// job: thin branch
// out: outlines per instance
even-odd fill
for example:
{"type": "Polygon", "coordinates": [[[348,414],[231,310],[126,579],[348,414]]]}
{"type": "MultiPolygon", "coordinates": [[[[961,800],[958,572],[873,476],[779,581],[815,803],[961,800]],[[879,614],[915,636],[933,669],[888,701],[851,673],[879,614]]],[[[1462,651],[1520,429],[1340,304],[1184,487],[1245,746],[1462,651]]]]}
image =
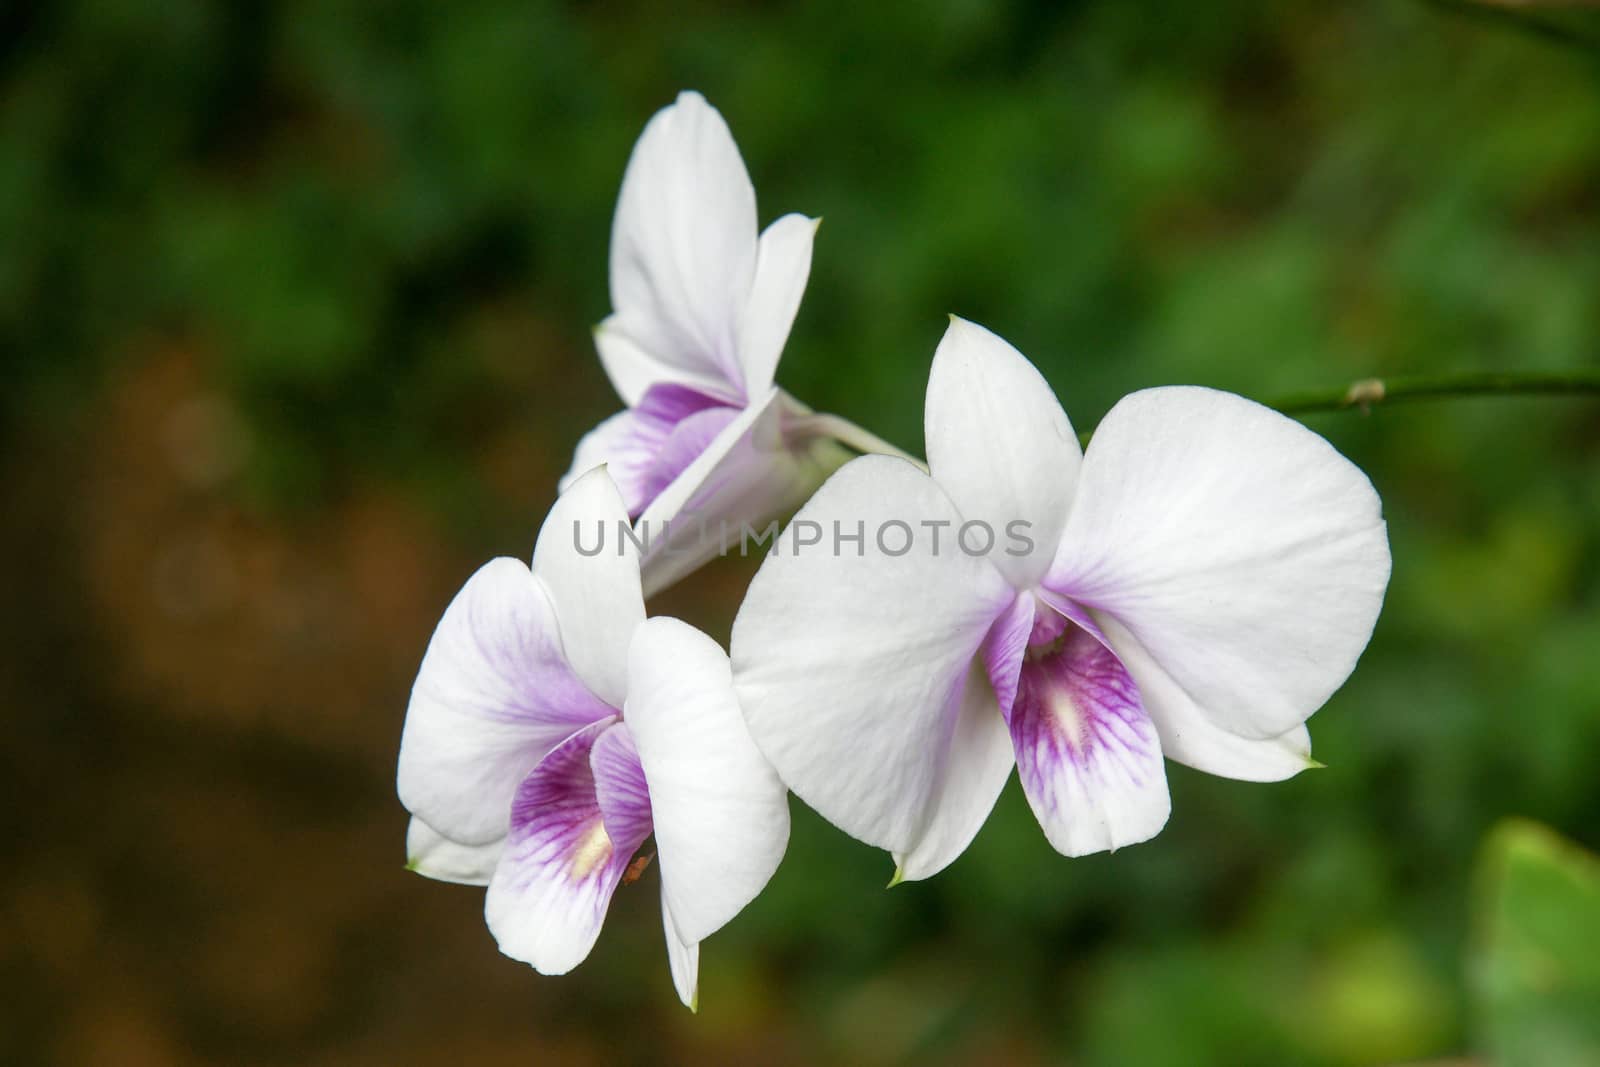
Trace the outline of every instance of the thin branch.
{"type": "Polygon", "coordinates": [[[1298,415],[1358,408],[1366,410],[1379,404],[1463,396],[1600,395],[1600,368],[1558,372],[1472,372],[1436,375],[1365,379],[1340,388],[1299,392],[1267,401],[1266,405],[1286,414],[1298,415]]]}
{"type": "Polygon", "coordinates": [[[800,434],[805,436],[830,438],[859,453],[888,455],[907,460],[927,472],[926,463],[841,417],[829,414],[810,413],[792,417],[784,424],[786,433],[800,434]]]}
{"type": "MultiPolygon", "coordinates": [[[[1264,401],[1265,406],[1294,417],[1312,414],[1358,409],[1365,412],[1380,404],[1472,396],[1600,396],[1600,368],[1560,372],[1468,372],[1421,376],[1362,379],[1338,388],[1303,391],[1264,401]]],[[[1093,429],[1079,432],[1080,444],[1086,446],[1093,434],[1093,429]]]]}

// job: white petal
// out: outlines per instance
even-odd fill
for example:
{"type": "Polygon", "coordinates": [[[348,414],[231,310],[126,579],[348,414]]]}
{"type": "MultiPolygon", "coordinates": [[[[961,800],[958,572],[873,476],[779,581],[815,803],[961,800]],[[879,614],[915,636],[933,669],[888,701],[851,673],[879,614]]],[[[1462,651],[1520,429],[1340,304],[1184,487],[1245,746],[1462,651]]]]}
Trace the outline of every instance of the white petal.
{"type": "Polygon", "coordinates": [[[1213,775],[1245,781],[1266,782],[1284,780],[1316,764],[1311,759],[1311,738],[1304,723],[1275,738],[1251,739],[1238,736],[1215,724],[1149,655],[1133,635],[1113,619],[1101,614],[1096,620],[1136,683],[1143,703],[1159,735],[1162,752],[1168,758],[1213,775]]]}
{"type": "Polygon", "coordinates": [[[613,224],[610,258],[611,292],[615,325],[641,349],[672,370],[702,377],[717,377],[744,391],[737,357],[737,329],[755,271],[757,235],[755,194],[740,154],[721,115],[696,93],[686,92],[650,120],[636,145],[627,166],[613,224]]]}
{"type": "Polygon", "coordinates": [[[712,639],[676,619],[656,616],[640,627],[630,652],[630,696],[624,713],[648,783],[664,892],[678,930],[686,944],[701,941],[726,923],[759,893],[778,866],[788,842],[789,818],[785,787],[752,742],[735,698],[727,656],[712,639]]]}
{"type": "Polygon", "coordinates": [[[584,729],[553,750],[525,779],[516,792],[506,848],[489,884],[485,905],[486,921],[502,952],[549,975],[566,973],[586,958],[598,936],[612,896],[642,839],[614,841],[608,836],[596,793],[589,757],[597,739],[617,724],[602,721],[584,729]]]}
{"type": "Polygon", "coordinates": [[[594,341],[602,366],[621,399],[630,407],[635,406],[652,386],[666,382],[681,384],[732,403],[742,403],[743,393],[736,383],[728,383],[719,369],[710,367],[696,372],[662,362],[628,334],[626,325],[615,315],[611,315],[594,329],[594,341]]]}
{"type": "MultiPolygon", "coordinates": [[[[772,389],[720,431],[698,456],[647,508],[637,523],[642,538],[649,535],[642,566],[645,595],[653,596],[719,554],[741,552],[741,536],[747,528],[753,536],[803,502],[849,455],[828,439],[814,439],[793,451],[784,444],[781,426],[786,413],[805,410],[783,391],[772,389]]],[[[761,546],[747,543],[747,551],[765,551],[761,546]]]]}
{"type": "Polygon", "coordinates": [[[502,558],[488,563],[473,575],[447,608],[429,644],[412,691],[400,747],[396,788],[404,806],[434,829],[465,845],[486,844],[505,836],[513,793],[524,776],[559,742],[584,725],[615,713],[588,690],[566,661],[552,607],[543,589],[520,561],[502,558]]]}
{"type": "Polygon", "coordinates": [[[628,514],[617,488],[605,469],[595,469],[577,478],[557,500],[540,531],[533,558],[532,572],[546,588],[554,607],[567,660],[592,691],[613,707],[620,707],[626,692],[626,651],[634,628],[645,618],[637,549],[623,533],[628,527],[628,514]]]}
{"type": "Polygon", "coordinates": [[[1015,764],[1011,738],[983,669],[974,663],[958,696],[961,703],[949,747],[949,755],[936,790],[935,807],[915,844],[908,852],[895,854],[897,879],[907,881],[921,880],[940,872],[964,852],[988,817],[1015,764]]]}
{"type": "Polygon", "coordinates": [[[1280,414],[1231,394],[1193,387],[1168,387],[1135,393],[1119,403],[1094,433],[1058,556],[1043,584],[1121,622],[1170,677],[1218,727],[1254,739],[1280,736],[1303,722],[1345,681],[1370,637],[1387,582],[1391,563],[1379,499],[1367,478],[1320,437],[1280,414]]]}
{"type": "Polygon", "coordinates": [[[961,553],[951,541],[960,513],[933,480],[904,460],[868,455],[845,465],[801,510],[753,581],[733,627],[733,659],[739,695],[755,740],[793,791],[837,826],[867,842],[905,855],[918,844],[938,802],[960,703],[953,699],[991,623],[1012,599],[1012,590],[988,561],[961,553]],[[854,542],[833,542],[836,520],[843,535],[864,534],[859,556],[854,542]],[[796,547],[812,529],[823,538],[818,545],[796,547]],[[906,524],[912,539],[908,546],[893,522],[906,524]]]}
{"type": "Polygon", "coordinates": [[[408,826],[406,844],[407,868],[424,876],[442,881],[475,886],[487,886],[504,848],[504,838],[480,845],[465,845],[446,838],[414,816],[408,826]]]}
{"type": "MultiPolygon", "coordinates": [[[[986,524],[993,543],[990,559],[1021,590],[1033,585],[1050,564],[1064,524],[1081,460],[1081,450],[1069,420],[1041,375],[1014,347],[984,328],[954,317],[936,352],[927,386],[925,433],[930,471],[969,522],[986,524]]],[[[973,547],[983,545],[984,531],[975,527],[970,535],[973,547]]]]}
{"type": "Polygon", "coordinates": [[[643,431],[654,430],[655,426],[642,426],[635,412],[630,408],[605,419],[581,438],[575,450],[572,464],[559,483],[559,492],[565,492],[581,476],[599,467],[605,466],[626,503],[628,494],[622,486],[643,478],[643,468],[647,467],[649,457],[640,439],[643,431]]]}
{"type": "Polygon", "coordinates": [[[663,925],[669,960],[669,966],[674,986],[683,1004],[696,1013],[698,1009],[699,942],[685,942],[678,933],[663,886],[662,899],[663,925]]]}
{"type": "Polygon", "coordinates": [[[820,220],[791,213],[775,221],[760,236],[753,285],[739,323],[739,349],[747,392],[756,396],[772,383],[779,360],[803,295],[811,266],[813,243],[820,220]]]}
{"type": "Polygon", "coordinates": [[[1161,830],[1171,811],[1160,745],[1155,728],[1141,704],[1139,690],[1126,669],[1103,643],[1081,627],[1069,626],[1058,641],[1029,657],[1023,666],[1009,724],[1024,794],[1053,847],[1066,856],[1082,856],[1147,840],[1161,830]]]}

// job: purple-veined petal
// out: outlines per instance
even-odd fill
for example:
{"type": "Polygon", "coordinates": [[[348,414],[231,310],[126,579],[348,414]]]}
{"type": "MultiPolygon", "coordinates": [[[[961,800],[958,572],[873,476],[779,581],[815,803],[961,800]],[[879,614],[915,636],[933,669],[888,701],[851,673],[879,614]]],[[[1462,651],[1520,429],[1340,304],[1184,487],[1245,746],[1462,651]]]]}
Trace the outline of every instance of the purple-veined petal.
{"type": "Polygon", "coordinates": [[[694,1012],[698,1011],[698,974],[700,949],[698,942],[685,942],[679,933],[671,912],[663,882],[662,899],[663,925],[671,975],[675,989],[684,1005],[694,1012]]]}
{"type": "Polygon", "coordinates": [[[1036,646],[1054,638],[1072,621],[1112,648],[1139,688],[1139,699],[1162,742],[1162,756],[1199,770],[1248,782],[1279,782],[1317,764],[1310,756],[1310,734],[1304,723],[1277,737],[1240,737],[1213,723],[1151,657],[1126,626],[1104,613],[1092,613],[1044,588],[1037,593],[1043,602],[1029,642],[1036,646]]]}
{"type": "MultiPolygon", "coordinates": [[[[642,564],[645,594],[651,597],[721,553],[741,551],[741,535],[748,529],[753,537],[806,499],[849,455],[829,439],[814,439],[792,449],[785,443],[782,426],[786,414],[806,410],[775,387],[721,429],[704,449],[650,505],[636,524],[642,541],[648,540],[642,564]]],[[[745,550],[761,551],[758,544],[745,550]]]]}
{"type": "Polygon", "coordinates": [[[746,397],[737,351],[739,320],[749,294],[756,266],[757,224],[755,193],[735,143],[722,116],[697,93],[687,92],[650,119],[627,164],[613,225],[610,255],[610,287],[616,328],[669,370],[700,378],[717,376],[746,397]]]}
{"type": "Polygon", "coordinates": [[[685,944],[699,942],[725,924],[758,894],[775,871],[787,845],[790,824],[785,787],[751,740],[735,696],[727,655],[712,639],[677,619],[658,617],[647,620],[637,633],[630,651],[630,688],[625,717],[648,782],[663,889],[676,927],[685,944]]]}
{"type": "Polygon", "coordinates": [[[626,693],[626,656],[633,629],[645,618],[637,549],[625,535],[629,517],[614,482],[602,467],[581,475],[560,496],[546,518],[534,550],[532,572],[546,588],[555,611],[566,659],[580,678],[600,699],[619,709],[626,693]]]}
{"type": "Polygon", "coordinates": [[[1009,725],[1024,793],[1052,846],[1067,857],[1109,850],[1150,839],[1165,825],[1171,809],[1161,750],[1155,727],[1142,707],[1137,686],[1114,654],[1092,634],[1074,624],[1049,644],[1032,648],[1024,662],[1009,725]]]}
{"type": "Polygon", "coordinates": [[[966,850],[989,815],[1015,763],[1011,739],[984,670],[975,662],[970,668],[964,685],[952,696],[955,704],[946,760],[942,766],[933,807],[912,848],[894,854],[897,881],[918,881],[940,872],[966,850]]]}
{"type": "Polygon", "coordinates": [[[507,846],[489,884],[485,907],[486,921],[502,952],[546,974],[565,974],[587,957],[598,935],[612,896],[643,837],[633,840],[611,840],[597,799],[590,759],[595,742],[614,725],[604,720],[584,728],[555,749],[524,779],[514,798],[507,846]]]}
{"type": "Polygon", "coordinates": [[[1023,658],[1035,628],[1036,601],[1031,593],[1017,594],[1010,606],[992,625],[981,647],[981,656],[1002,716],[1009,716],[1015,697],[1023,658]]]}
{"type": "Polygon", "coordinates": [[[811,266],[813,242],[820,220],[791,213],[776,220],[760,236],[753,284],[739,323],[739,350],[748,396],[760,395],[773,381],[776,368],[802,298],[811,266]]]}
{"type": "Polygon", "coordinates": [[[503,838],[477,845],[461,844],[443,836],[416,817],[412,817],[408,826],[406,842],[407,869],[436,880],[475,886],[487,886],[504,847],[503,838]]]}
{"type": "Polygon", "coordinates": [[[648,786],[630,730],[623,722],[604,732],[595,743],[590,756],[591,771],[594,777],[596,797],[608,836],[614,841],[643,840],[652,832],[652,810],[648,786]]]}
{"type": "Polygon", "coordinates": [[[505,836],[512,796],[521,780],[552,748],[577,729],[615,713],[586,687],[566,660],[553,609],[545,591],[520,561],[504,558],[493,560],[474,574],[448,606],[428,646],[413,688],[400,746],[396,789],[404,806],[438,832],[464,845],[486,844],[505,836]]]}
{"type": "Polygon", "coordinates": [[[641,513],[701,456],[715,442],[722,431],[739,417],[742,410],[720,406],[701,411],[687,417],[676,425],[663,443],[643,485],[641,513]]]}
{"type": "Polygon", "coordinates": [[[564,492],[578,477],[600,465],[605,465],[623,500],[629,518],[636,518],[673,479],[696,458],[720,428],[737,416],[738,410],[685,386],[668,383],[650,387],[634,408],[610,417],[580,440],[571,467],[560,483],[564,492]]]}
{"type": "Polygon", "coordinates": [[[1231,394],[1193,387],[1167,387],[1134,393],[1120,402],[1097,428],[1085,461],[1059,553],[1043,585],[1123,624],[1167,675],[1213,723],[1232,733],[1259,739],[1281,736],[1305,721],[1345,681],[1370,637],[1389,577],[1390,557],[1379,500],[1367,478],[1319,436],[1274,411],[1231,394]]]}
{"type": "Polygon", "coordinates": [[[1207,773],[1238,780],[1264,782],[1284,780],[1316,764],[1311,759],[1311,738],[1304,723],[1277,737],[1265,739],[1243,738],[1226,730],[1209,718],[1152,658],[1125,627],[1101,613],[1098,623],[1137,685],[1145,708],[1155,725],[1165,757],[1207,773]]]}
{"type": "Polygon", "coordinates": [[[925,435],[930,470],[968,522],[986,524],[970,530],[970,545],[991,544],[990,558],[1018,589],[1028,589],[1043,575],[1054,555],[1067,514],[1082,454],[1070,422],[1042,376],[1014,347],[984,328],[954,317],[936,352],[926,392],[925,435]]]}
{"type": "Polygon", "coordinates": [[[986,631],[1013,598],[1009,584],[987,560],[963,554],[951,541],[961,515],[937,484],[906,460],[868,455],[846,464],[801,509],[757,574],[734,623],[732,645],[736,684],[753,738],[792,790],[830,821],[861,840],[903,855],[912,851],[935,809],[956,723],[954,693],[963,684],[986,631]],[[859,556],[855,542],[833,542],[834,522],[846,537],[862,532],[859,556]],[[798,544],[814,529],[822,541],[805,548],[798,544]]]}
{"type": "Polygon", "coordinates": [[[1240,780],[1265,782],[1284,780],[1311,766],[1309,732],[1303,724],[1277,737],[1262,739],[1240,738],[1212,722],[1154,661],[1128,630],[1106,613],[1091,613],[1069,600],[1042,588],[1037,594],[1042,602],[1030,642],[1041,645],[1059,635],[1070,622],[1090,632],[1102,643],[1113,649],[1138,687],[1141,703],[1155,725],[1164,757],[1209,773],[1240,780]]]}

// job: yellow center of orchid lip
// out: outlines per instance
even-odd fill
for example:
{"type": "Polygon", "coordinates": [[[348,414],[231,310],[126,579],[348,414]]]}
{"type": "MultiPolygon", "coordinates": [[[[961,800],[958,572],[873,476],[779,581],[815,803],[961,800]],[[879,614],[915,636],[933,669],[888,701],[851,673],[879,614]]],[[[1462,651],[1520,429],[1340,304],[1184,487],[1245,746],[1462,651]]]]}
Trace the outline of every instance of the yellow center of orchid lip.
{"type": "Polygon", "coordinates": [[[1048,696],[1049,710],[1062,735],[1073,749],[1082,748],[1090,732],[1089,725],[1083,711],[1073,699],[1071,694],[1063,689],[1057,689],[1048,696]]]}
{"type": "Polygon", "coordinates": [[[609,858],[612,852],[612,843],[604,828],[603,819],[596,818],[580,839],[572,854],[570,870],[574,879],[583,879],[609,858]]]}

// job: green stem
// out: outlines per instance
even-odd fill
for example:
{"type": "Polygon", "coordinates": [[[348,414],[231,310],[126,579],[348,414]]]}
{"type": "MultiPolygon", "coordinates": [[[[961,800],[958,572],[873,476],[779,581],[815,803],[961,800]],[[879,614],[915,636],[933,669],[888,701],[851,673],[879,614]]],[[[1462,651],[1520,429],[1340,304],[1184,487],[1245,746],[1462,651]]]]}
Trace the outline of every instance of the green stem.
{"type": "Polygon", "coordinates": [[[859,453],[889,455],[907,460],[926,472],[928,468],[925,462],[841,417],[829,414],[807,413],[790,419],[786,425],[786,431],[813,437],[823,437],[830,438],[859,453]]]}
{"type": "MultiPolygon", "coordinates": [[[[1342,387],[1296,392],[1265,401],[1265,406],[1294,417],[1357,408],[1365,412],[1380,404],[1472,396],[1600,396],[1600,367],[1556,372],[1460,372],[1444,374],[1361,379],[1342,387]]],[[[904,458],[925,470],[927,464],[838,416],[810,413],[795,418],[788,429],[810,435],[830,437],[858,452],[887,454],[904,458]]],[[[1080,443],[1087,446],[1093,430],[1079,433],[1080,443]]]]}
{"type": "Polygon", "coordinates": [[[1298,392],[1267,401],[1266,405],[1288,415],[1300,415],[1357,408],[1366,410],[1378,404],[1462,396],[1567,395],[1600,395],[1600,368],[1559,372],[1470,372],[1435,375],[1364,379],[1341,388],[1298,392]]]}
{"type": "MultiPolygon", "coordinates": [[[[1303,391],[1264,401],[1265,406],[1294,417],[1357,408],[1365,412],[1380,404],[1470,396],[1600,396],[1600,368],[1559,372],[1463,372],[1434,375],[1363,379],[1338,388],[1303,391]]],[[[1086,446],[1094,431],[1090,430],[1079,433],[1080,444],[1086,446]]]]}

